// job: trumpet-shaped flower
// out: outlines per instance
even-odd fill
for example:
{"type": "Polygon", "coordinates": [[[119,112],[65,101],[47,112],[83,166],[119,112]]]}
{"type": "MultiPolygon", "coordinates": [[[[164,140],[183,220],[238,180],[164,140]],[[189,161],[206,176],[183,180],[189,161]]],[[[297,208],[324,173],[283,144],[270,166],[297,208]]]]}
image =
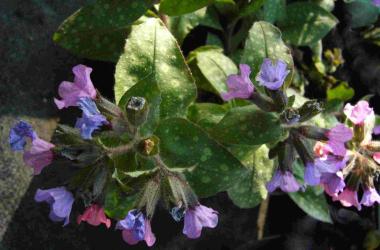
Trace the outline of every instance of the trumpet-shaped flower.
{"type": "Polygon", "coordinates": [[[290,171],[285,171],[277,170],[270,181],[267,183],[266,187],[268,191],[268,192],[272,192],[278,188],[279,188],[284,192],[295,192],[299,190],[300,186],[293,175],[290,171]]]}
{"type": "Polygon", "coordinates": [[[55,98],[54,101],[58,108],[60,109],[72,106],[77,106],[79,98],[83,97],[87,97],[95,100],[96,95],[96,91],[90,78],[90,75],[93,69],[84,65],[78,65],[73,68],[73,72],[75,76],[73,83],[65,81],[59,85],[58,94],[62,99],[60,100],[55,98]]]}
{"type": "Polygon", "coordinates": [[[235,98],[247,99],[251,97],[251,96],[254,91],[254,87],[249,77],[251,72],[251,70],[249,66],[245,64],[240,64],[240,75],[229,75],[227,79],[227,83],[228,91],[224,93],[221,93],[221,96],[224,101],[228,101],[235,98]]]}
{"type": "Polygon", "coordinates": [[[110,228],[111,224],[111,220],[110,219],[106,217],[103,207],[102,207],[97,204],[92,204],[91,206],[87,207],[83,215],[79,215],[77,219],[77,223],[79,224],[83,221],[85,221],[89,224],[95,226],[97,226],[101,224],[101,223],[105,224],[107,228],[110,228]]]}
{"type": "Polygon", "coordinates": [[[272,90],[278,90],[283,85],[286,78],[290,71],[288,70],[287,69],[287,65],[284,61],[280,60],[276,60],[275,62],[272,62],[272,60],[268,58],[265,58],[261,66],[260,72],[256,78],[260,85],[272,90]]]}
{"type": "Polygon", "coordinates": [[[99,128],[100,126],[108,123],[106,118],[99,112],[94,101],[89,98],[85,97],[86,98],[80,98],[78,102],[79,107],[83,111],[82,118],[77,119],[77,121],[75,125],[75,127],[79,129],[81,134],[82,138],[87,139],[91,139],[93,131],[99,128]]]}
{"type": "Polygon", "coordinates": [[[64,221],[64,227],[69,223],[69,218],[74,200],[74,198],[71,192],[67,191],[65,187],[56,187],[58,188],[46,189],[47,190],[38,189],[36,193],[34,198],[36,202],[47,202],[50,206],[50,212],[49,216],[51,220],[56,222],[59,221],[64,221]]]}
{"type": "Polygon", "coordinates": [[[30,124],[24,121],[19,121],[16,125],[11,128],[9,135],[9,143],[13,151],[22,151],[24,148],[26,144],[26,140],[25,139],[26,137],[31,139],[32,140],[36,138],[37,136],[32,127],[30,124]]]}
{"type": "Polygon", "coordinates": [[[51,149],[55,146],[52,144],[39,138],[35,138],[32,142],[32,145],[30,150],[25,152],[23,156],[24,161],[26,164],[34,169],[34,174],[37,175],[42,171],[42,169],[52,163],[54,155],[51,149]]]}
{"type": "Polygon", "coordinates": [[[363,125],[366,118],[373,114],[373,109],[369,107],[369,103],[363,100],[358,102],[355,106],[353,106],[349,103],[346,104],[344,108],[344,113],[350,121],[356,125],[363,125]]]}
{"type": "Polygon", "coordinates": [[[214,228],[218,225],[218,212],[212,209],[202,205],[198,205],[193,208],[188,208],[185,213],[183,233],[189,238],[194,239],[200,237],[201,233],[203,227],[214,228]]]}

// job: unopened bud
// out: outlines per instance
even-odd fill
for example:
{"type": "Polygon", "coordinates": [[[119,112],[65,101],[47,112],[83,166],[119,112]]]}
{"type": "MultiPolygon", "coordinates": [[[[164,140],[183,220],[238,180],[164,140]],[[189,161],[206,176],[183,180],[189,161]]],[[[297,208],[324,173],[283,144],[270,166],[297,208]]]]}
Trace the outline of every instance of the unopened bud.
{"type": "Polygon", "coordinates": [[[147,182],[144,188],[143,194],[138,207],[141,208],[145,207],[146,211],[146,214],[148,218],[152,218],[158,201],[160,197],[160,176],[157,174],[154,178],[147,182]]]}
{"type": "Polygon", "coordinates": [[[98,108],[101,113],[109,117],[117,117],[121,116],[122,112],[120,108],[116,105],[105,98],[98,93],[97,97],[95,101],[98,108]]]}
{"type": "Polygon", "coordinates": [[[173,207],[170,212],[170,215],[171,213],[173,219],[177,222],[181,221],[185,214],[185,210],[187,209],[183,206],[176,206],[178,207],[173,207]]]}
{"type": "Polygon", "coordinates": [[[153,136],[151,137],[143,140],[139,143],[138,148],[139,152],[143,154],[143,155],[150,156],[157,154],[159,151],[159,138],[155,136],[153,136]]]}
{"type": "Polygon", "coordinates": [[[295,159],[295,152],[294,147],[288,140],[284,142],[280,148],[278,155],[280,168],[284,171],[290,171],[292,170],[292,166],[295,159]]]}
{"type": "Polygon", "coordinates": [[[292,133],[292,141],[295,147],[298,154],[303,162],[305,166],[309,163],[314,162],[313,154],[310,151],[306,141],[304,137],[303,139],[299,134],[295,133],[292,133]]]}
{"type": "Polygon", "coordinates": [[[143,97],[131,97],[128,102],[126,108],[127,118],[129,122],[133,125],[138,126],[142,124],[146,121],[149,109],[148,107],[148,103],[146,101],[143,97]]]}
{"type": "Polygon", "coordinates": [[[319,102],[316,100],[312,100],[305,102],[298,110],[298,112],[300,116],[300,122],[303,122],[308,120],[317,115],[323,111],[323,105],[319,102]]]}
{"type": "Polygon", "coordinates": [[[77,145],[61,146],[57,147],[54,149],[56,154],[61,156],[71,161],[73,165],[80,167],[86,167],[93,164],[106,155],[102,148],[98,147],[97,145],[89,144],[85,144],[83,145],[77,145]]]}
{"type": "Polygon", "coordinates": [[[316,140],[319,141],[327,141],[328,139],[327,135],[329,130],[327,129],[321,128],[314,126],[302,126],[297,129],[297,132],[306,137],[310,139],[316,140]]]}
{"type": "Polygon", "coordinates": [[[277,107],[277,111],[283,111],[287,105],[288,101],[288,99],[285,93],[281,90],[268,90],[268,92],[270,96],[273,100],[277,107]]]}
{"type": "Polygon", "coordinates": [[[290,108],[289,108],[285,110],[281,113],[280,119],[285,123],[288,124],[294,124],[300,121],[300,116],[297,110],[290,108]]]}
{"type": "Polygon", "coordinates": [[[184,176],[179,174],[173,174],[168,176],[168,178],[170,186],[175,203],[179,204],[183,203],[185,207],[190,207],[194,206],[198,204],[198,200],[195,194],[190,187],[186,180],[184,176]]]}

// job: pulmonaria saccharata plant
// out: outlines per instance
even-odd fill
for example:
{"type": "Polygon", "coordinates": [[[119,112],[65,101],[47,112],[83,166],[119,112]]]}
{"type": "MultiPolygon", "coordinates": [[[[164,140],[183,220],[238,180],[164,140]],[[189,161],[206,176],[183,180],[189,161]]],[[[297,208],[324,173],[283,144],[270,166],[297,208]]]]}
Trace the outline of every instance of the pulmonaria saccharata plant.
{"type": "Polygon", "coordinates": [[[64,125],[59,125],[53,136],[54,144],[41,139],[30,124],[25,121],[20,121],[14,125],[9,134],[9,143],[12,151],[24,151],[23,156],[25,164],[33,168],[35,176],[45,172],[44,168],[49,167],[55,161],[62,162],[72,169],[73,174],[58,187],[50,187],[42,189],[38,189],[35,195],[35,202],[46,203],[50,206],[49,218],[55,222],[63,222],[64,227],[74,220],[78,225],[84,222],[93,226],[103,225],[109,229],[114,224],[116,229],[121,230],[124,241],[132,246],[143,240],[149,247],[154,245],[156,238],[152,230],[151,223],[155,209],[160,199],[164,199],[166,207],[183,212],[172,215],[175,222],[180,222],[183,218],[184,222],[183,234],[192,239],[200,237],[202,228],[215,228],[218,223],[218,213],[212,209],[200,204],[196,195],[187,181],[181,169],[173,169],[167,166],[160,156],[159,144],[160,140],[156,135],[143,135],[142,128],[147,121],[151,109],[145,97],[131,96],[125,104],[118,106],[109,101],[98,93],[93,85],[90,76],[92,69],[83,65],[79,65],[72,68],[75,76],[73,83],[65,81],[60,84],[58,92],[61,99],[54,99],[57,109],[70,108],[79,108],[82,112],[82,116],[77,119],[74,128],[64,125]],[[117,214],[113,211],[120,211],[117,204],[113,204],[114,196],[114,190],[122,190],[121,196],[134,196],[134,201],[129,208],[117,214]],[[136,159],[141,159],[138,166],[133,166],[133,161],[120,161],[127,156],[136,159]],[[82,211],[74,211],[74,203],[78,203],[82,211]],[[134,167],[142,168],[133,175],[134,167]],[[117,220],[113,224],[111,219],[117,220]]]}

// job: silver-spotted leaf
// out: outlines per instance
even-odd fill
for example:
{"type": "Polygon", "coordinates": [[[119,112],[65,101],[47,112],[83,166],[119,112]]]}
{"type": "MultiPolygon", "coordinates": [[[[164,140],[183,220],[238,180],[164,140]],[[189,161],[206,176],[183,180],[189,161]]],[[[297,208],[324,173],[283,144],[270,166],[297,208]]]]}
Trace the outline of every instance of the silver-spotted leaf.
{"type": "Polygon", "coordinates": [[[194,100],[196,96],[196,86],[178,45],[175,39],[159,19],[151,18],[147,18],[142,24],[134,26],[126,42],[124,52],[121,56],[116,66],[115,81],[115,99],[118,104],[123,96],[131,87],[140,82],[146,82],[156,84],[161,93],[160,118],[185,115],[187,108],[194,100]]]}

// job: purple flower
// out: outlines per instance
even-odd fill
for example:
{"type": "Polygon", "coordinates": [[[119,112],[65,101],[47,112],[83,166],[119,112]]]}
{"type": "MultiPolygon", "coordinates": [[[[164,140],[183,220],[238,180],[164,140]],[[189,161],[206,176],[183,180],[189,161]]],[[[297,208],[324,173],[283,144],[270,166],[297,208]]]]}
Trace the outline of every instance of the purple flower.
{"type": "Polygon", "coordinates": [[[260,85],[272,90],[278,90],[283,84],[286,78],[290,71],[288,70],[287,69],[287,65],[284,61],[280,60],[280,59],[273,63],[271,59],[267,58],[265,58],[261,66],[260,72],[259,73],[256,78],[260,85]]]}
{"type": "Polygon", "coordinates": [[[373,133],[373,134],[378,135],[380,135],[380,126],[376,126],[375,128],[374,126],[373,133]]]}
{"type": "Polygon", "coordinates": [[[376,201],[379,205],[380,203],[380,196],[376,190],[377,189],[371,188],[367,188],[366,190],[365,188],[360,204],[361,204],[365,206],[372,206],[376,201]]]}
{"type": "Polygon", "coordinates": [[[318,170],[313,163],[307,163],[305,168],[304,177],[305,183],[312,186],[315,186],[320,184],[321,173],[318,170]]]}
{"type": "Polygon", "coordinates": [[[285,171],[277,170],[273,176],[270,182],[267,183],[266,187],[268,191],[268,192],[272,192],[278,188],[279,188],[284,192],[295,192],[299,190],[300,186],[291,172],[287,171],[285,171]]]}
{"type": "Polygon", "coordinates": [[[346,207],[349,207],[354,206],[359,210],[361,210],[361,205],[358,200],[357,191],[353,190],[348,187],[344,189],[343,192],[338,195],[339,196],[333,199],[335,200],[339,200],[342,205],[346,207]]]}
{"type": "Polygon", "coordinates": [[[332,197],[338,197],[338,193],[342,191],[345,187],[346,186],[344,181],[343,174],[341,171],[336,172],[338,173],[325,173],[321,175],[321,183],[324,188],[325,192],[328,194],[332,197]]]}
{"type": "Polygon", "coordinates": [[[214,228],[218,225],[218,212],[212,209],[202,205],[198,205],[193,208],[188,208],[185,213],[183,233],[189,238],[194,239],[200,237],[201,233],[203,227],[214,228]]]}
{"type": "Polygon", "coordinates": [[[344,113],[350,121],[356,125],[363,125],[367,117],[373,114],[373,109],[369,107],[369,103],[363,100],[358,102],[355,106],[353,106],[349,103],[346,104],[344,108],[344,113]]]}
{"type": "Polygon", "coordinates": [[[145,240],[148,246],[152,246],[155,242],[156,239],[154,235],[151,230],[150,220],[145,219],[143,213],[135,209],[130,211],[129,212],[125,219],[118,222],[116,226],[116,230],[117,229],[123,230],[122,233],[123,238],[128,244],[133,245],[137,244],[140,240],[145,240]]]}
{"type": "Polygon", "coordinates": [[[16,125],[11,128],[9,135],[9,143],[13,151],[21,151],[25,148],[26,142],[25,137],[29,137],[32,140],[36,138],[37,137],[35,132],[30,124],[24,121],[19,121],[16,125]]]}
{"type": "Polygon", "coordinates": [[[380,0],[372,0],[372,4],[376,6],[376,7],[380,7],[380,0]]]}
{"type": "Polygon", "coordinates": [[[228,101],[235,98],[239,98],[246,99],[250,98],[252,94],[254,91],[254,87],[249,77],[251,72],[251,70],[249,66],[245,64],[241,64],[239,65],[240,69],[240,74],[242,75],[229,75],[227,79],[227,83],[228,91],[229,92],[221,93],[221,96],[224,101],[228,101]]]}
{"type": "Polygon", "coordinates": [[[40,173],[44,167],[48,166],[52,162],[53,158],[53,153],[51,150],[54,146],[55,145],[38,138],[37,138],[32,141],[32,146],[30,150],[25,152],[23,156],[24,161],[26,164],[34,169],[34,174],[36,175],[40,174],[40,173]]]}
{"type": "Polygon", "coordinates": [[[87,97],[95,100],[96,95],[96,91],[94,87],[90,78],[90,75],[92,71],[92,68],[87,67],[84,65],[78,65],[73,68],[73,72],[75,76],[73,83],[65,81],[60,84],[58,91],[59,95],[63,100],[53,99],[58,108],[60,109],[71,106],[77,106],[77,103],[80,97],[87,97]]]}
{"type": "Polygon", "coordinates": [[[85,97],[79,99],[78,104],[81,110],[83,111],[82,118],[77,119],[77,121],[75,125],[76,128],[80,129],[80,131],[82,138],[87,139],[91,139],[93,131],[97,129],[102,125],[108,123],[106,118],[102,115],[101,115],[96,106],[95,102],[89,98],[85,97]]]}
{"type": "Polygon", "coordinates": [[[56,188],[48,189],[46,190],[38,189],[36,193],[34,198],[36,202],[47,202],[50,206],[50,212],[49,216],[51,220],[56,222],[64,220],[64,227],[69,223],[69,218],[74,200],[73,196],[71,192],[67,191],[65,187],[58,187],[56,188]]]}
{"type": "Polygon", "coordinates": [[[343,124],[339,124],[332,129],[331,128],[327,134],[328,139],[327,146],[333,154],[340,156],[345,156],[346,154],[345,142],[349,141],[353,138],[353,133],[351,129],[347,127],[343,124]]]}

